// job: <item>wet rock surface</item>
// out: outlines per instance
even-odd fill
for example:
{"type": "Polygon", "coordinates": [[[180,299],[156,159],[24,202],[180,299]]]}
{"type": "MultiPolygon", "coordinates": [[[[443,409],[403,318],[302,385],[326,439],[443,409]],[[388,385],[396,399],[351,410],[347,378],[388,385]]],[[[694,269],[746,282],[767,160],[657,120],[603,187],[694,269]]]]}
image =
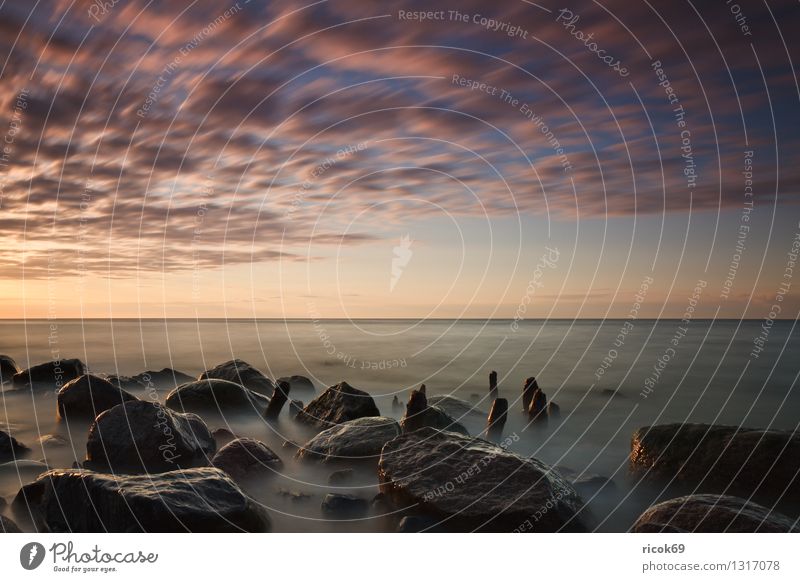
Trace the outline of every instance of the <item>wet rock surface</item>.
{"type": "Polygon", "coordinates": [[[318,459],[326,462],[364,460],[372,459],[377,462],[384,444],[400,434],[400,427],[396,421],[390,418],[377,416],[361,418],[339,424],[321,432],[302,446],[295,456],[300,459],[318,459]]]}
{"type": "Polygon", "coordinates": [[[199,468],[152,475],[121,476],[96,473],[84,470],[56,470],[42,475],[33,483],[22,488],[13,502],[15,511],[31,515],[36,529],[45,532],[235,532],[239,531],[264,532],[270,529],[270,520],[264,507],[250,499],[224,472],[214,468],[199,468]]]}
{"type": "Polygon", "coordinates": [[[298,422],[324,429],[334,425],[364,417],[380,416],[380,413],[372,397],[364,391],[354,388],[345,382],[330,387],[322,394],[309,403],[297,417],[298,422]]]}
{"type": "Polygon", "coordinates": [[[521,457],[489,442],[455,433],[439,431],[426,427],[391,440],[383,447],[378,470],[381,490],[399,508],[415,505],[416,510],[441,522],[443,527],[459,531],[514,531],[529,522],[531,531],[544,532],[561,531],[582,531],[586,529],[585,519],[580,515],[583,503],[576,491],[561,475],[536,459],[521,457]]]}
{"type": "Polygon", "coordinates": [[[263,475],[274,474],[280,470],[283,464],[280,458],[265,444],[257,440],[249,438],[239,438],[230,442],[221,448],[212,459],[212,465],[224,471],[237,481],[241,481],[263,475]]]}
{"type": "Polygon", "coordinates": [[[369,502],[365,499],[354,495],[344,494],[327,494],[323,500],[321,506],[323,514],[330,518],[351,519],[365,516],[369,510],[369,502]]]}
{"type": "Polygon", "coordinates": [[[646,510],[638,519],[633,527],[633,531],[639,533],[660,533],[687,532],[710,533],[767,533],[777,533],[800,532],[800,528],[794,520],[760,505],[738,497],[711,495],[691,495],[662,502],[646,510]]]}
{"type": "Polygon", "coordinates": [[[275,387],[273,381],[268,378],[260,371],[245,361],[239,359],[235,359],[223,363],[201,373],[197,380],[212,379],[216,379],[225,380],[239,384],[254,392],[266,396],[271,396],[275,387]]]}
{"type": "Polygon", "coordinates": [[[182,414],[154,403],[143,401],[132,401],[114,407],[99,415],[90,428],[88,437],[86,467],[96,469],[111,469],[114,473],[145,472],[164,472],[176,469],[208,465],[216,449],[216,444],[208,428],[200,418],[193,414],[182,414]]]}
{"type": "Polygon", "coordinates": [[[166,406],[178,411],[203,413],[207,412],[226,413],[238,413],[253,412],[261,414],[265,410],[269,400],[239,384],[225,380],[217,379],[204,379],[181,385],[170,392],[165,401],[166,406]]]}
{"type": "Polygon", "coordinates": [[[64,359],[66,360],[53,361],[39,364],[18,373],[13,378],[13,383],[15,387],[20,389],[29,388],[40,390],[55,390],[60,388],[66,383],[84,374],[86,370],[84,363],[78,359],[64,359]]]}
{"type": "Polygon", "coordinates": [[[0,533],[22,533],[21,531],[14,521],[7,517],[0,515],[0,533]]]}
{"type": "Polygon", "coordinates": [[[6,355],[0,355],[0,385],[12,382],[15,375],[20,372],[20,370],[14,359],[6,355]]]}
{"type": "Polygon", "coordinates": [[[124,402],[138,400],[134,396],[104,379],[90,374],[85,374],[65,384],[59,391],[57,395],[57,408],[58,416],[63,419],[76,418],[88,418],[93,419],[102,412],[124,402]]]}
{"type": "Polygon", "coordinates": [[[748,429],[729,426],[698,424],[670,424],[641,428],[634,433],[631,446],[630,470],[644,480],[661,484],[671,483],[675,489],[703,493],[729,493],[749,497],[754,494],[758,500],[767,500],[771,504],[784,499],[797,499],[800,494],[800,434],[786,431],[748,429]]]}

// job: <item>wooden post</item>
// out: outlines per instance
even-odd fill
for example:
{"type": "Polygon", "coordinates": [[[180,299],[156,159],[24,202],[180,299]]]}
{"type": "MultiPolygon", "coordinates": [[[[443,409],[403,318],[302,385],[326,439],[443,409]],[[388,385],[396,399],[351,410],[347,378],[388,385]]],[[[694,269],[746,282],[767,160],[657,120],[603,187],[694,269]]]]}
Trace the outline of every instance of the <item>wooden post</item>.
{"type": "Polygon", "coordinates": [[[288,399],[288,397],[290,390],[290,384],[285,381],[277,381],[270,401],[265,412],[265,417],[268,419],[277,419],[282,408],[288,399]]]}
{"type": "Polygon", "coordinates": [[[412,390],[411,394],[407,403],[405,415],[401,421],[401,425],[405,432],[411,432],[422,426],[422,416],[428,407],[427,400],[423,385],[420,390],[412,390]]]}
{"type": "Polygon", "coordinates": [[[508,403],[507,399],[503,398],[496,398],[493,402],[488,418],[487,425],[487,434],[490,440],[498,441],[502,438],[503,430],[507,419],[508,403]]]}
{"type": "Polygon", "coordinates": [[[530,377],[525,380],[523,388],[523,397],[522,399],[523,409],[525,413],[529,413],[530,408],[533,397],[534,392],[538,389],[538,384],[535,377],[530,377]]]}
{"type": "Polygon", "coordinates": [[[497,377],[498,375],[496,371],[491,371],[489,375],[489,389],[490,397],[496,399],[498,394],[497,381],[497,377]]]}

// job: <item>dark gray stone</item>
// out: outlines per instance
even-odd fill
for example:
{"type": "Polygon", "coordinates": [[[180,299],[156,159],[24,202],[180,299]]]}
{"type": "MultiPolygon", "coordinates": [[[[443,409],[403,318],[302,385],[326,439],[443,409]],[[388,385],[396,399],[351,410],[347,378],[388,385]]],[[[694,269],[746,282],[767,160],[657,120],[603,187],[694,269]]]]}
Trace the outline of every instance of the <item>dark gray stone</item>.
{"type": "Polygon", "coordinates": [[[270,521],[265,508],[251,499],[223,472],[215,468],[197,468],[154,475],[125,476],[102,474],[84,470],[56,470],[42,475],[33,483],[22,488],[13,502],[15,511],[30,514],[39,531],[56,533],[145,532],[264,532],[270,529],[270,521]]]}
{"type": "Polygon", "coordinates": [[[203,413],[216,413],[220,414],[253,412],[263,414],[269,400],[237,383],[219,379],[204,379],[181,385],[169,393],[165,401],[165,405],[177,411],[203,413]]]}
{"type": "Polygon", "coordinates": [[[216,379],[225,380],[239,384],[247,388],[252,391],[265,396],[269,396],[273,393],[275,386],[273,382],[257,369],[245,361],[239,359],[235,359],[218,365],[200,374],[197,380],[212,379],[216,379]]]}
{"type": "Polygon", "coordinates": [[[0,430],[0,462],[10,461],[23,456],[28,453],[30,449],[17,441],[14,437],[5,432],[0,430]]]}
{"type": "Polygon", "coordinates": [[[438,521],[447,520],[443,525],[455,531],[513,531],[522,527],[535,532],[584,531],[588,528],[580,513],[584,504],[575,490],[561,475],[537,459],[521,457],[487,441],[425,427],[413,432],[404,434],[387,443],[383,448],[378,469],[380,488],[397,507],[413,507],[438,521]]]}
{"type": "Polygon", "coordinates": [[[800,532],[794,520],[760,505],[737,497],[700,494],[682,497],[662,502],[647,509],[637,520],[632,530],[638,533],[662,533],[685,532],[710,533],[779,533],[800,532]]]}
{"type": "Polygon", "coordinates": [[[20,372],[20,370],[15,361],[10,356],[4,355],[0,355],[0,386],[4,383],[11,383],[15,375],[20,372]]]}
{"type": "Polygon", "coordinates": [[[322,394],[309,403],[297,417],[298,422],[324,429],[333,425],[363,417],[380,416],[380,412],[371,396],[365,392],[352,387],[344,381],[336,385],[330,387],[322,394]]]}
{"type": "Polygon", "coordinates": [[[53,361],[39,364],[16,374],[13,378],[13,383],[16,388],[30,388],[40,390],[58,390],[66,383],[86,373],[85,365],[78,359],[64,359],[66,360],[53,361]]]}
{"type": "Polygon", "coordinates": [[[362,517],[368,513],[369,509],[369,504],[368,500],[352,495],[346,494],[327,494],[323,500],[322,505],[323,514],[328,517],[343,519],[350,519],[362,517]]]}
{"type": "Polygon", "coordinates": [[[65,384],[59,391],[57,397],[57,406],[58,416],[63,419],[76,418],[89,418],[93,419],[102,412],[124,402],[137,400],[134,396],[104,379],[90,374],[85,374],[65,384]]]}
{"type": "Polygon", "coordinates": [[[212,459],[212,465],[226,472],[236,481],[240,481],[261,475],[271,475],[277,473],[282,468],[282,461],[272,450],[263,443],[254,439],[246,438],[238,438],[223,446],[212,459]]]}
{"type": "Polygon", "coordinates": [[[142,401],[131,401],[116,406],[100,414],[89,429],[86,467],[104,470],[109,469],[115,473],[164,472],[180,468],[207,466],[216,449],[216,444],[208,428],[200,418],[193,414],[181,414],[152,402],[142,401]]]}
{"type": "Polygon", "coordinates": [[[400,428],[397,422],[391,418],[376,416],[378,417],[365,417],[341,423],[323,431],[311,439],[298,450],[296,457],[300,459],[317,459],[325,461],[347,461],[372,459],[376,462],[380,455],[383,445],[400,434],[400,428]]]}

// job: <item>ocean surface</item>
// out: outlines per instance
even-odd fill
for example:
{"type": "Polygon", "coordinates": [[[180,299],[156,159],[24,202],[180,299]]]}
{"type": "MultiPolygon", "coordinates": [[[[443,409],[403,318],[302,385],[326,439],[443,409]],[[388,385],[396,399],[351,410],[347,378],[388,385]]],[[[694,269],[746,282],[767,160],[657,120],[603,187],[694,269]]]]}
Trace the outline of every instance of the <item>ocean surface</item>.
{"type": "MultiPolygon", "coordinates": [[[[800,417],[800,390],[796,386],[800,363],[800,334],[794,321],[777,321],[765,334],[762,321],[696,320],[687,325],[676,320],[583,320],[513,321],[503,320],[317,320],[105,320],[15,321],[0,322],[0,353],[13,357],[21,368],[58,358],[81,358],[93,373],[127,375],[170,367],[194,376],[233,357],[245,360],[273,378],[300,373],[312,379],[319,391],[342,380],[373,395],[383,415],[400,417],[390,404],[394,395],[405,403],[410,389],[425,383],[428,395],[452,395],[469,403],[476,410],[460,419],[474,436],[483,431],[489,405],[488,374],[498,371],[500,396],[508,399],[510,411],[505,433],[519,436],[510,449],[555,465],[614,479],[614,492],[590,501],[599,531],[626,531],[644,507],[663,492],[644,492],[630,486],[626,462],[633,430],[653,424],[686,421],[796,430],[800,417]],[[561,418],[543,429],[527,427],[521,404],[523,380],[535,375],[542,390],[561,407],[561,418]],[[763,351],[753,350],[758,337],[763,351]]],[[[276,531],[383,531],[391,528],[390,519],[377,517],[345,522],[325,520],[319,511],[322,496],[337,489],[326,485],[332,468],[302,465],[291,460],[292,451],[281,447],[284,440],[302,441],[309,436],[284,413],[276,426],[257,418],[205,418],[212,429],[225,425],[238,435],[263,439],[285,460],[285,473],[251,492],[271,509],[276,531]]],[[[54,395],[31,396],[30,392],[11,392],[6,384],[0,403],[0,427],[35,449],[31,458],[45,461],[52,467],[66,467],[84,458],[86,427],[72,422],[68,427],[56,419],[54,395]],[[67,438],[68,446],[35,445],[41,436],[53,434],[67,438]]],[[[0,494],[9,502],[26,476],[7,467],[0,471],[0,494]]],[[[378,492],[374,473],[363,471],[349,491],[369,498],[378,492]]]]}

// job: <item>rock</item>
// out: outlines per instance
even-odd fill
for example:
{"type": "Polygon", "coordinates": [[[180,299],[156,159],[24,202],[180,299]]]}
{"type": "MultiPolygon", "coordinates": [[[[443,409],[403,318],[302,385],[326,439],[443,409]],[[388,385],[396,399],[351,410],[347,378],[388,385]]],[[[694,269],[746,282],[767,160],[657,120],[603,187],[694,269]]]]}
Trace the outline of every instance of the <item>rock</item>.
{"type": "Polygon", "coordinates": [[[208,428],[197,415],[177,413],[156,403],[144,401],[131,401],[116,406],[100,414],[90,428],[88,437],[86,466],[90,468],[109,469],[116,473],[139,472],[164,472],[180,468],[187,468],[207,465],[216,450],[216,444],[208,428]]]}
{"type": "Polygon", "coordinates": [[[7,503],[4,497],[0,496],[0,511],[1,511],[6,507],[7,503]]]}
{"type": "Polygon", "coordinates": [[[390,501],[384,493],[378,492],[373,498],[370,503],[370,505],[373,511],[378,514],[389,514],[395,510],[390,501]]]}
{"type": "Polygon", "coordinates": [[[599,394],[608,397],[614,397],[625,398],[625,394],[621,392],[621,391],[617,389],[606,388],[599,390],[599,394]]]}
{"type": "Polygon", "coordinates": [[[239,438],[232,441],[220,449],[213,458],[211,464],[229,474],[236,482],[260,475],[277,473],[282,466],[282,461],[273,451],[262,442],[248,438],[239,438]]]}
{"type": "Polygon", "coordinates": [[[443,531],[437,520],[428,516],[421,515],[403,516],[396,529],[396,533],[406,533],[439,532],[443,531]]]}
{"type": "Polygon", "coordinates": [[[14,521],[7,517],[0,514],[0,533],[22,533],[21,531],[14,521]]]}
{"type": "Polygon", "coordinates": [[[15,375],[20,372],[20,370],[16,363],[10,356],[4,355],[0,355],[0,385],[12,382],[15,375]]]}
{"type": "Polygon", "coordinates": [[[112,384],[106,380],[90,374],[85,374],[65,384],[59,391],[57,397],[57,406],[58,416],[63,419],[74,418],[89,418],[93,419],[102,412],[124,402],[137,400],[134,396],[112,384]]]}
{"type": "Polygon", "coordinates": [[[323,500],[321,507],[324,515],[332,518],[351,519],[361,517],[367,514],[369,510],[369,502],[365,499],[353,495],[345,494],[327,494],[323,500]]]}
{"type": "Polygon", "coordinates": [[[290,385],[291,393],[297,395],[301,395],[313,397],[316,393],[315,387],[312,381],[307,377],[299,375],[293,375],[291,376],[278,378],[278,381],[287,381],[290,385]]]}
{"type": "Polygon", "coordinates": [[[297,417],[299,422],[325,429],[333,425],[364,417],[380,416],[380,413],[372,397],[365,392],[352,387],[344,381],[334,386],[329,387],[325,392],[309,403],[297,417]]]}
{"type": "Polygon", "coordinates": [[[561,414],[560,407],[556,402],[550,401],[547,405],[547,416],[550,418],[556,419],[560,418],[561,414]]]}
{"type": "Polygon", "coordinates": [[[170,390],[182,384],[196,380],[189,375],[171,368],[165,368],[159,371],[146,371],[131,377],[125,376],[109,376],[108,381],[117,386],[125,390],[161,390],[166,389],[170,390]]]}
{"type": "Polygon", "coordinates": [[[669,500],[650,507],[639,517],[633,527],[633,532],[642,533],[673,532],[724,533],[779,533],[800,532],[794,520],[760,505],[737,497],[698,494],[669,500]]]}
{"type": "Polygon", "coordinates": [[[205,413],[209,412],[221,414],[228,413],[256,412],[262,414],[269,400],[239,384],[219,379],[203,379],[179,386],[170,392],[165,401],[166,406],[178,411],[205,413]]]}
{"type": "Polygon", "coordinates": [[[328,479],[328,484],[334,486],[345,485],[350,483],[353,481],[355,474],[354,470],[350,468],[335,471],[331,473],[328,479]]]}
{"type": "Polygon", "coordinates": [[[377,460],[385,443],[394,438],[400,434],[400,428],[397,422],[390,418],[377,416],[361,418],[341,423],[319,433],[300,448],[295,457],[301,459],[319,459],[327,462],[340,460],[345,461],[373,459],[377,460]]]}
{"type": "Polygon", "coordinates": [[[457,531],[513,531],[528,523],[530,531],[543,532],[566,531],[586,531],[586,523],[580,512],[584,504],[574,489],[558,472],[536,459],[521,457],[489,442],[450,432],[438,431],[427,427],[398,437],[384,445],[378,468],[380,488],[397,507],[415,506],[426,515],[440,521],[447,518],[446,526],[457,531]]]}
{"type": "Polygon", "coordinates": [[[756,496],[771,505],[783,499],[797,499],[800,494],[800,433],[774,430],[762,430],[729,426],[697,424],[670,424],[641,428],[635,432],[632,439],[630,459],[630,470],[646,481],[658,483],[670,483],[679,491],[684,490],[699,493],[728,493],[747,497],[756,496]]]}
{"type": "Polygon", "coordinates": [[[294,441],[290,440],[284,440],[282,444],[282,448],[287,449],[299,449],[300,445],[294,441]]]}
{"type": "Polygon", "coordinates": [[[222,447],[232,441],[238,438],[238,437],[228,430],[224,428],[217,428],[212,433],[212,437],[213,437],[218,449],[222,447]]]}
{"type": "Polygon", "coordinates": [[[279,380],[276,385],[271,396],[268,406],[264,415],[266,419],[271,420],[277,419],[281,410],[288,399],[290,389],[290,385],[288,382],[279,380]]]}
{"type": "Polygon", "coordinates": [[[400,423],[401,429],[405,432],[411,432],[422,427],[430,427],[439,430],[447,430],[461,433],[467,435],[468,433],[465,428],[442,409],[437,406],[428,406],[426,397],[424,393],[418,390],[414,390],[411,394],[406,408],[406,412],[400,423]]]}
{"type": "Polygon", "coordinates": [[[20,372],[13,376],[13,383],[15,387],[20,388],[46,389],[55,390],[59,389],[66,383],[86,373],[85,365],[78,359],[66,359],[42,363],[20,372]]]}
{"type": "MultiPolygon", "coordinates": [[[[429,405],[438,407],[457,420],[467,419],[471,418],[477,421],[486,418],[486,412],[464,400],[448,395],[434,395],[427,399],[429,405]]],[[[480,395],[477,395],[476,401],[480,399],[480,395]]]]}
{"type": "Polygon", "coordinates": [[[70,441],[66,438],[60,435],[52,434],[48,434],[40,437],[36,442],[40,447],[49,448],[60,448],[67,447],[71,445],[70,441]]]}
{"type": "Polygon", "coordinates": [[[21,486],[35,479],[41,474],[51,470],[49,466],[39,461],[22,459],[20,460],[0,463],[0,478],[7,484],[17,483],[21,486]]]}
{"type": "Polygon", "coordinates": [[[257,369],[239,358],[219,364],[215,367],[200,374],[197,380],[213,379],[225,380],[239,384],[252,391],[265,396],[270,396],[273,392],[275,387],[273,382],[257,369]]]}
{"type": "Polygon", "coordinates": [[[13,437],[4,431],[0,431],[0,462],[10,461],[25,455],[31,449],[20,443],[13,437]]]}
{"type": "Polygon", "coordinates": [[[151,532],[264,532],[270,529],[270,521],[265,508],[251,499],[223,472],[215,468],[196,468],[151,475],[122,476],[96,473],[84,470],[55,470],[40,476],[37,481],[22,488],[13,503],[17,510],[31,515],[38,530],[52,533],[151,532]]]}
{"type": "Polygon", "coordinates": [[[287,498],[294,502],[303,501],[307,500],[313,497],[312,494],[300,491],[286,489],[284,488],[279,488],[276,492],[277,494],[287,498]]]}

